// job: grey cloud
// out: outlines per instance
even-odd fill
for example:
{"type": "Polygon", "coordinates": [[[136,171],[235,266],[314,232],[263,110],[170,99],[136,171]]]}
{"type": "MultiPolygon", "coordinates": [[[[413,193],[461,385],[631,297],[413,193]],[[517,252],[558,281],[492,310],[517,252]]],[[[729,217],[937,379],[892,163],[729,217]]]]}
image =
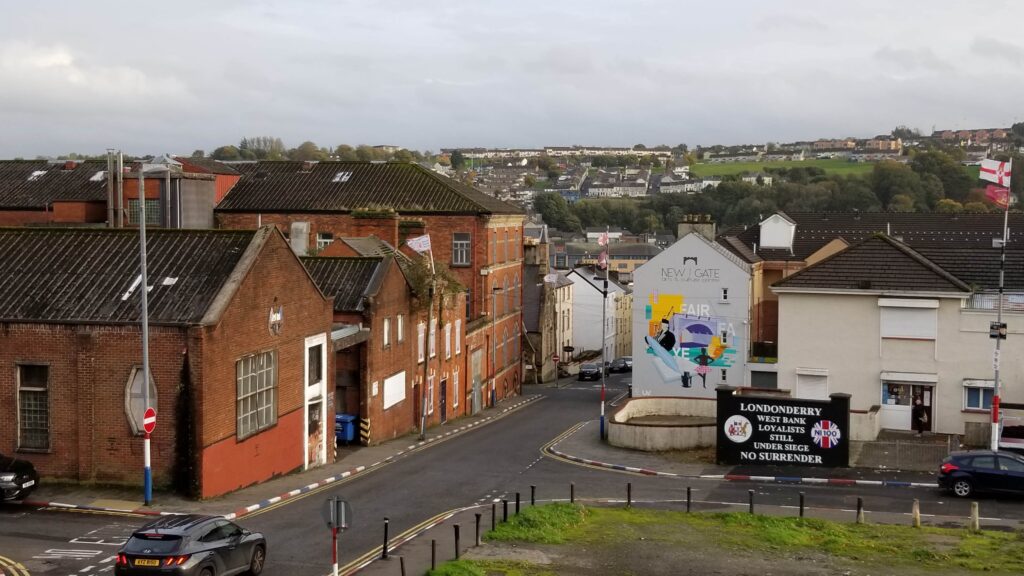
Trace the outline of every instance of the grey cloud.
{"type": "Polygon", "coordinates": [[[1018,66],[1024,63],[1024,47],[1000,40],[989,37],[976,37],[971,44],[970,49],[973,54],[988,58],[995,58],[1007,61],[1018,66]]]}

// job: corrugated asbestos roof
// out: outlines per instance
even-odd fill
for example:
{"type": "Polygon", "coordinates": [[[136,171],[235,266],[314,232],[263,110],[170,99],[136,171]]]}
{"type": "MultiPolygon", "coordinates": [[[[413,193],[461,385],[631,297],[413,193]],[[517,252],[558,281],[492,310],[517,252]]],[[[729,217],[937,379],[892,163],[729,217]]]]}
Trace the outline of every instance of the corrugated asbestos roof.
{"type": "Polygon", "coordinates": [[[106,184],[106,161],[93,161],[75,162],[73,169],[65,169],[65,163],[54,163],[44,160],[0,160],[0,208],[13,209],[41,209],[56,201],[94,201],[105,202],[107,197],[106,184]]]}
{"type": "Polygon", "coordinates": [[[217,208],[217,212],[349,212],[354,210],[389,209],[408,214],[423,213],[468,213],[521,214],[520,208],[499,200],[454,180],[441,176],[414,163],[390,162],[327,162],[309,163],[289,161],[262,161],[257,163],[231,165],[243,175],[231,192],[217,208]]]}
{"type": "Polygon", "coordinates": [[[302,262],[321,291],[328,297],[334,296],[334,311],[339,312],[362,312],[365,308],[364,303],[366,297],[375,293],[383,272],[385,257],[357,257],[353,258],[323,257],[302,257],[302,262]]]}
{"type": "MultiPolygon", "coordinates": [[[[141,320],[139,235],[137,230],[118,229],[0,228],[0,321],[64,323],[135,323],[141,320]]],[[[148,309],[151,324],[198,325],[256,235],[267,231],[156,230],[147,230],[147,265],[149,290],[148,309]]]]}
{"type": "Polygon", "coordinates": [[[240,173],[230,166],[211,158],[197,158],[191,157],[175,156],[174,159],[181,163],[186,170],[190,172],[208,173],[222,175],[237,175],[240,173]]]}
{"type": "Polygon", "coordinates": [[[916,251],[885,235],[877,235],[837,253],[774,284],[778,288],[798,288],[838,290],[948,292],[952,293],[971,292],[971,287],[916,251]]]}

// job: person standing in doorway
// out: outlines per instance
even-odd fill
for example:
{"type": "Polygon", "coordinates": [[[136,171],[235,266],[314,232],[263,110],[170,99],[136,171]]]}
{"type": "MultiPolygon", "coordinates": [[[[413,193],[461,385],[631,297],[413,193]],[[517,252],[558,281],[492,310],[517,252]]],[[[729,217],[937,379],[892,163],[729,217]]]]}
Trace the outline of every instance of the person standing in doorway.
{"type": "Polygon", "coordinates": [[[923,405],[921,397],[915,398],[912,410],[912,418],[914,427],[917,436],[921,436],[925,430],[928,419],[927,408],[923,405]]]}

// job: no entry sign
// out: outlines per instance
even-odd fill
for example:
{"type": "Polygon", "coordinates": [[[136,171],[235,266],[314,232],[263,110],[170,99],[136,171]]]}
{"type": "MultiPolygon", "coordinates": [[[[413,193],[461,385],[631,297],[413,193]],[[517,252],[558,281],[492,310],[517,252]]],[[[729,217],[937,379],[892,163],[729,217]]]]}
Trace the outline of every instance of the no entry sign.
{"type": "Polygon", "coordinates": [[[557,363],[558,362],[560,361],[560,358],[558,354],[554,354],[552,357],[552,360],[557,363]]]}
{"type": "Polygon", "coordinates": [[[147,407],[144,413],[143,420],[143,427],[144,431],[148,434],[152,433],[155,429],[156,423],[156,414],[155,410],[151,407],[147,407]]]}

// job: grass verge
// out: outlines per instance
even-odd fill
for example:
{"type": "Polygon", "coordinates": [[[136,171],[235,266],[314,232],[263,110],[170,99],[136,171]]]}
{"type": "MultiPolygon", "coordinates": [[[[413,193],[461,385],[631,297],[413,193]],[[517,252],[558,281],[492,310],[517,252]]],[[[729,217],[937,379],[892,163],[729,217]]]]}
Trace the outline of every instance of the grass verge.
{"type": "MultiPolygon", "coordinates": [[[[791,517],[777,517],[738,513],[694,514],[638,508],[599,508],[561,503],[527,509],[485,536],[488,541],[510,543],[525,549],[522,544],[555,545],[563,558],[571,558],[573,549],[602,550],[613,556],[630,556],[631,547],[652,544],[658,549],[667,551],[685,548],[704,557],[726,557],[739,553],[754,560],[761,558],[768,562],[782,558],[797,558],[808,554],[831,560],[843,561],[896,573],[901,570],[967,573],[975,572],[1024,574],[1024,532],[1013,533],[986,531],[974,533],[961,529],[866,524],[861,525],[791,517]]],[[[557,573],[557,566],[542,566],[516,560],[480,560],[464,559],[443,566],[429,574],[449,576],[485,576],[498,575],[537,576],[557,573]]]]}

